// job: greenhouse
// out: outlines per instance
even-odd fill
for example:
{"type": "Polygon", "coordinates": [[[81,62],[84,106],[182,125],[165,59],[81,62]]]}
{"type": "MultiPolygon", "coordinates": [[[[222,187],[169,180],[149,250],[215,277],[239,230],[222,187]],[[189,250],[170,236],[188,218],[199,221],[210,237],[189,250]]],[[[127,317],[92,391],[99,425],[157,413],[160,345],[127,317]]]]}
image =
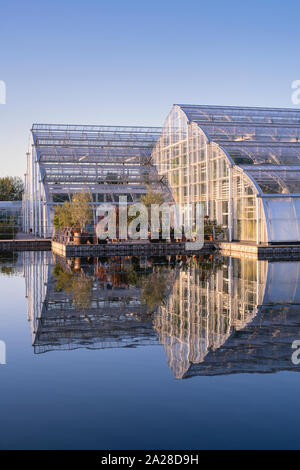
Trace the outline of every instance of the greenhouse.
{"type": "Polygon", "coordinates": [[[31,131],[30,147],[27,156],[27,168],[23,206],[24,231],[44,237],[53,235],[53,216],[55,206],[71,200],[74,193],[84,190],[89,192],[94,210],[94,223],[97,205],[102,202],[118,204],[119,196],[126,195],[128,203],[138,202],[149,188],[162,193],[167,202],[175,202],[184,208],[188,204],[192,205],[195,215],[195,203],[202,203],[207,221],[219,227],[225,240],[261,244],[284,243],[298,243],[300,239],[300,110],[267,108],[188,105],[174,105],[167,118],[163,128],[155,127],[56,125],[34,124],[31,131]]]}
{"type": "Polygon", "coordinates": [[[290,109],[185,105],[174,105],[165,122],[162,133],[153,151],[153,159],[160,174],[166,177],[174,198],[179,204],[202,202],[208,219],[222,226],[228,240],[262,243],[287,243],[300,242],[300,110],[290,109]]]}
{"type": "Polygon", "coordinates": [[[139,202],[141,195],[146,193],[148,187],[164,193],[169,191],[163,177],[159,177],[155,167],[151,164],[151,153],[154,146],[161,133],[161,128],[151,127],[60,125],[34,124],[31,131],[29,152],[27,154],[27,172],[25,176],[25,192],[23,202],[24,232],[31,233],[44,237],[51,237],[53,232],[53,218],[55,206],[71,200],[74,193],[84,191],[90,194],[94,211],[94,219],[97,206],[103,202],[118,204],[120,196],[126,195],[128,203],[139,202]]]}

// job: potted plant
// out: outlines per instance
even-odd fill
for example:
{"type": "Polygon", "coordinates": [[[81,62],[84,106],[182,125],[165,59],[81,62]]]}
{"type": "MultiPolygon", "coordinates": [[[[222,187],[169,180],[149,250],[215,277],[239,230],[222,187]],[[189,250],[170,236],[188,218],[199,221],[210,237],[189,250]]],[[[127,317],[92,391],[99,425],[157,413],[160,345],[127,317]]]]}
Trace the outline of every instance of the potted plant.
{"type": "Polygon", "coordinates": [[[87,235],[84,231],[87,223],[91,222],[93,216],[91,207],[90,206],[91,198],[90,194],[83,192],[79,193],[75,193],[72,198],[72,202],[70,205],[71,214],[74,227],[74,244],[83,244],[87,242],[87,235]]]}
{"type": "Polygon", "coordinates": [[[204,238],[207,240],[212,241],[213,239],[213,226],[211,224],[207,223],[205,223],[204,226],[204,238]]]}

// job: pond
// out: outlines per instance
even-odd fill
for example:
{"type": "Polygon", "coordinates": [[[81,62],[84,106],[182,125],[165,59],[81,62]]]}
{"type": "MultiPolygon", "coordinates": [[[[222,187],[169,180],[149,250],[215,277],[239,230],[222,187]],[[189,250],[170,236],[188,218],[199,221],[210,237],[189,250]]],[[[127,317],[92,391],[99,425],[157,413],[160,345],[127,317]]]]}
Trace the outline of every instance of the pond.
{"type": "Polygon", "coordinates": [[[2,253],[0,260],[1,325],[2,363],[0,367],[0,414],[1,418],[0,449],[162,449],[299,448],[300,436],[300,351],[300,262],[273,262],[209,256],[148,258],[144,257],[77,258],[64,259],[47,252],[2,253]]]}

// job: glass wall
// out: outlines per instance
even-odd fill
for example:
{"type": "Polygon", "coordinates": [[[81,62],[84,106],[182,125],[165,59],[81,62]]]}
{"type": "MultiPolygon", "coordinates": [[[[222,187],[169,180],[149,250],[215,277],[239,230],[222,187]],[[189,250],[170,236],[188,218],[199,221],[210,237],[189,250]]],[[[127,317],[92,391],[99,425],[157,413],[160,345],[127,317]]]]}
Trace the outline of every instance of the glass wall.
{"type": "Polygon", "coordinates": [[[210,221],[223,227],[225,239],[229,239],[249,241],[256,241],[258,235],[256,218],[258,213],[257,189],[250,178],[242,171],[232,171],[234,164],[233,160],[221,146],[210,140],[196,122],[188,122],[187,116],[180,107],[175,105],[167,117],[161,136],[153,150],[152,156],[160,174],[166,177],[175,202],[182,204],[189,203],[204,202],[205,214],[209,216],[210,221]]]}
{"type": "Polygon", "coordinates": [[[300,239],[300,197],[268,197],[263,199],[266,211],[269,229],[269,241],[276,242],[279,240],[284,240],[290,242],[298,242],[300,239]]]}
{"type": "Polygon", "coordinates": [[[237,168],[234,168],[232,185],[233,207],[233,239],[245,241],[255,241],[257,238],[257,203],[258,205],[257,193],[251,181],[247,178],[245,174],[237,168]]]}
{"type": "Polygon", "coordinates": [[[300,133],[299,129],[300,111],[256,108],[184,105],[174,105],[166,120],[162,134],[155,147],[152,155],[160,173],[166,176],[175,201],[182,204],[186,203],[203,202],[205,206],[205,212],[211,221],[223,228],[223,239],[258,243],[287,242],[300,242],[300,213],[299,209],[300,193],[300,133]]]}
{"type": "Polygon", "coordinates": [[[150,185],[154,190],[162,192],[167,200],[166,186],[162,184],[155,168],[149,162],[154,145],[161,134],[161,128],[148,127],[108,126],[83,126],[34,124],[31,133],[29,151],[27,155],[27,172],[25,178],[25,194],[23,208],[24,223],[23,230],[44,237],[51,237],[53,233],[53,217],[55,206],[71,199],[74,193],[84,191],[89,193],[93,200],[90,204],[94,210],[94,218],[96,222],[96,209],[99,203],[104,202],[119,204],[119,196],[126,195],[129,203],[139,202],[142,195],[146,193],[150,185]]]}

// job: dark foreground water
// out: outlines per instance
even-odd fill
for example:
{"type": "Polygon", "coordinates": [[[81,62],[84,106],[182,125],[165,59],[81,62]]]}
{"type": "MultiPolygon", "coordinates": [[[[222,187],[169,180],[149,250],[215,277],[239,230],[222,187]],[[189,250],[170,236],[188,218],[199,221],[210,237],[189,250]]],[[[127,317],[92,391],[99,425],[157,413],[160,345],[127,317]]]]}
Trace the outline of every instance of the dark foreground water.
{"type": "Polygon", "coordinates": [[[1,327],[0,338],[6,345],[6,365],[0,365],[0,448],[5,449],[190,449],[234,448],[300,448],[300,378],[297,351],[292,348],[293,341],[300,340],[300,263],[273,263],[223,258],[165,258],[161,259],[121,258],[78,260],[55,259],[51,253],[20,253],[2,256],[0,260],[1,327]]]}

